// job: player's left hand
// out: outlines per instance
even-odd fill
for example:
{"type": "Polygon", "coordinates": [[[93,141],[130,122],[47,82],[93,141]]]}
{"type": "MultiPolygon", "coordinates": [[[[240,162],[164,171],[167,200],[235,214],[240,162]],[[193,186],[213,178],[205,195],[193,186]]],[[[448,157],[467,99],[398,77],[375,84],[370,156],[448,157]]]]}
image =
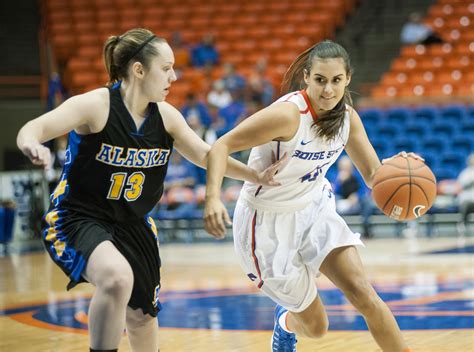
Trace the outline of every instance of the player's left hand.
{"type": "Polygon", "coordinates": [[[221,200],[217,197],[210,198],[206,198],[205,204],[204,215],[204,226],[207,232],[213,236],[218,239],[222,239],[225,237],[226,229],[226,224],[231,225],[232,223],[228,214],[227,210],[221,200]]]}
{"type": "Polygon", "coordinates": [[[288,153],[285,153],[281,159],[277,160],[276,161],[274,157],[273,159],[273,164],[271,165],[263,171],[257,174],[257,179],[256,184],[266,186],[278,186],[282,184],[274,180],[274,176],[275,176],[282,165],[283,164],[287,161],[289,157],[288,153]]]}
{"type": "Polygon", "coordinates": [[[382,164],[389,160],[390,160],[397,157],[401,157],[406,158],[410,157],[423,162],[426,160],[421,157],[421,156],[415,153],[411,152],[402,151],[389,158],[387,158],[382,160],[382,164]]]}

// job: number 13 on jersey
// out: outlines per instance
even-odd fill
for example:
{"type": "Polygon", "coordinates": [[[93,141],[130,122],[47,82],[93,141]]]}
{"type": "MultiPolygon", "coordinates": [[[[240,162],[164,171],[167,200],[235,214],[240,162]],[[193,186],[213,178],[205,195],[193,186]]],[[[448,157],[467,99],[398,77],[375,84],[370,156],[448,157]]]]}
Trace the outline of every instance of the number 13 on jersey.
{"type": "Polygon", "coordinates": [[[135,172],[128,176],[128,174],[124,172],[113,173],[110,178],[111,184],[107,197],[109,199],[115,200],[119,200],[122,194],[123,189],[124,191],[123,197],[128,201],[135,201],[141,195],[145,178],[145,175],[141,172],[135,172]]]}

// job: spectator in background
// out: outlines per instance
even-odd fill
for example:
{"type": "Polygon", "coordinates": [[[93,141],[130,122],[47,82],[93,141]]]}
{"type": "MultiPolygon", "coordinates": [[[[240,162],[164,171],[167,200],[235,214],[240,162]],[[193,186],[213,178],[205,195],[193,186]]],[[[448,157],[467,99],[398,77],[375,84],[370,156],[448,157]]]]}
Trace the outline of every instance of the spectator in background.
{"type": "Polygon", "coordinates": [[[461,214],[461,220],[458,226],[458,231],[459,235],[464,236],[466,233],[467,219],[469,214],[474,212],[474,153],[471,153],[467,160],[467,167],[459,174],[458,181],[461,187],[461,190],[458,196],[458,200],[461,214]]]}
{"type": "Polygon", "coordinates": [[[219,55],[214,45],[214,38],[212,34],[207,34],[203,36],[201,43],[192,49],[191,55],[191,59],[193,66],[198,67],[203,67],[209,64],[213,66],[217,64],[219,60],[219,55]]]}
{"type": "Polygon", "coordinates": [[[358,193],[361,188],[361,184],[355,175],[352,162],[348,156],[342,156],[337,163],[338,173],[335,183],[334,191],[336,195],[336,210],[342,215],[351,214],[356,214],[360,212],[360,206],[358,193]]]}
{"type": "Polygon", "coordinates": [[[187,94],[185,103],[182,108],[183,115],[190,125],[189,117],[195,116],[203,126],[209,127],[212,123],[212,119],[209,111],[206,105],[197,98],[195,94],[191,92],[187,94]]]}
{"type": "Polygon", "coordinates": [[[401,33],[401,42],[404,44],[421,44],[428,45],[438,43],[442,43],[443,41],[428,25],[424,24],[421,20],[421,15],[415,12],[410,14],[409,20],[403,27],[401,33]]]}
{"type": "Polygon", "coordinates": [[[248,93],[250,100],[258,104],[260,109],[267,106],[272,102],[274,93],[274,88],[272,84],[265,74],[266,70],[266,60],[261,58],[257,63],[249,79],[248,89],[248,93]]]}
{"type": "Polygon", "coordinates": [[[220,109],[224,108],[228,106],[232,103],[232,96],[230,92],[226,89],[223,80],[218,80],[213,83],[213,89],[208,93],[207,97],[207,101],[209,105],[216,107],[220,109]]]}
{"type": "Polygon", "coordinates": [[[172,153],[165,180],[165,186],[164,188],[168,204],[167,210],[174,210],[178,209],[183,210],[184,208],[189,209],[193,208],[194,206],[187,195],[192,194],[192,190],[196,184],[197,178],[196,166],[185,159],[178,153],[172,153]]]}
{"type": "MultiPolygon", "coordinates": [[[[216,131],[212,127],[206,126],[202,123],[201,119],[195,114],[192,114],[187,117],[187,123],[199,137],[209,144],[212,145],[217,139],[216,131]]],[[[206,182],[206,170],[202,168],[196,168],[196,176],[197,178],[196,183],[203,186],[206,182]]]]}
{"type": "Polygon", "coordinates": [[[216,128],[218,137],[228,132],[234,127],[243,119],[247,116],[247,109],[246,104],[243,98],[243,93],[237,93],[237,92],[233,94],[233,98],[230,104],[224,107],[219,110],[219,115],[220,119],[218,125],[216,128]]]}
{"type": "Polygon", "coordinates": [[[246,83],[245,78],[238,74],[235,70],[235,66],[231,63],[225,63],[223,67],[223,75],[221,79],[224,83],[225,88],[232,93],[240,93],[245,89],[246,83]]]}
{"type": "Polygon", "coordinates": [[[170,45],[172,48],[174,53],[175,59],[174,69],[178,77],[181,75],[181,71],[185,68],[190,65],[190,48],[185,44],[179,31],[172,33],[170,45]]]}
{"type": "Polygon", "coordinates": [[[56,72],[52,72],[48,83],[47,106],[47,111],[51,111],[60,105],[63,101],[67,99],[67,95],[66,91],[61,82],[60,75],[56,72]]]}

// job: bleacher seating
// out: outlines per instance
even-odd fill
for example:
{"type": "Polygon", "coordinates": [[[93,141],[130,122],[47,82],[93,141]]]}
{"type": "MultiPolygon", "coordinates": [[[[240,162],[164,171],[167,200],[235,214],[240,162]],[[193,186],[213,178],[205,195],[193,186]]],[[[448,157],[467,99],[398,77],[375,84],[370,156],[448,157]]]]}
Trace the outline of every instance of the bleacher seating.
{"type": "Polygon", "coordinates": [[[433,169],[438,180],[455,179],[460,172],[465,166],[465,162],[469,154],[474,152],[474,115],[472,115],[472,108],[459,105],[441,107],[421,106],[413,109],[405,108],[377,109],[373,108],[360,111],[360,115],[365,125],[372,143],[380,158],[388,157],[402,150],[417,152],[426,159],[426,163],[433,169]]]}
{"type": "Polygon", "coordinates": [[[401,48],[400,56],[393,61],[390,70],[384,74],[379,83],[372,90],[372,98],[376,99],[425,97],[436,98],[443,98],[455,96],[468,98],[474,96],[474,73],[472,69],[474,62],[474,3],[470,0],[440,0],[431,6],[424,22],[436,31],[443,38],[444,44],[422,45],[406,45],[401,48]]]}
{"type": "MultiPolygon", "coordinates": [[[[186,42],[191,45],[197,44],[204,34],[213,33],[216,38],[216,45],[220,53],[220,63],[230,62],[236,65],[238,71],[244,74],[253,68],[258,59],[266,57],[268,61],[268,74],[276,85],[280,83],[282,75],[295,57],[310,45],[322,39],[333,37],[335,29],[343,25],[346,15],[354,9],[357,0],[345,0],[323,1],[303,0],[296,2],[285,0],[269,0],[258,2],[247,0],[230,3],[218,0],[181,1],[133,0],[42,0],[42,10],[47,36],[57,61],[66,67],[64,74],[66,87],[74,94],[104,85],[107,79],[101,60],[101,51],[104,40],[110,35],[116,35],[134,27],[144,27],[169,40],[173,32],[179,31],[186,42]],[[301,25],[308,22],[312,25],[301,25]]],[[[182,102],[190,83],[185,80],[179,80],[174,83],[168,100],[178,105],[182,102]]]]}

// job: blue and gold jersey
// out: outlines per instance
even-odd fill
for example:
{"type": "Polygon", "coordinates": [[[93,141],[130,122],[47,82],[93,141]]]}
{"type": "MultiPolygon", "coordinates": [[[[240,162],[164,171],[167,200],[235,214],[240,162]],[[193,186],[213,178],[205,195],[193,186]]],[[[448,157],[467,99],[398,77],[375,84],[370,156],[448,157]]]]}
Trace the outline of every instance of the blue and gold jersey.
{"type": "Polygon", "coordinates": [[[63,172],[58,185],[51,196],[51,208],[70,210],[90,217],[117,222],[128,222],[142,220],[161,198],[163,191],[163,185],[171,152],[173,147],[173,139],[165,129],[161,115],[156,103],[149,103],[149,114],[138,131],[134,122],[122,99],[118,84],[110,89],[110,109],[107,122],[103,130],[97,133],[88,135],[80,135],[73,131],[69,135],[69,140],[63,172]]]}

